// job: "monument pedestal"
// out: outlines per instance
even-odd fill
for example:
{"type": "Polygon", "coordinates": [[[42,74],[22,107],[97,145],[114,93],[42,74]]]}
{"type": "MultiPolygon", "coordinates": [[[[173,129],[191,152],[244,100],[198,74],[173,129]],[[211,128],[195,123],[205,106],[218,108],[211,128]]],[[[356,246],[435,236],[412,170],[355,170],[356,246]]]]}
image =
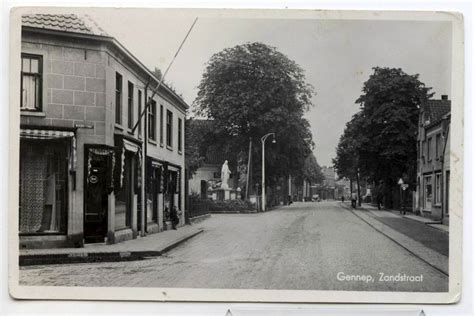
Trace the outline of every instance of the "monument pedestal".
{"type": "Polygon", "coordinates": [[[213,190],[210,194],[212,196],[212,200],[231,200],[240,199],[240,195],[241,191],[240,189],[220,188],[218,188],[213,190]]]}

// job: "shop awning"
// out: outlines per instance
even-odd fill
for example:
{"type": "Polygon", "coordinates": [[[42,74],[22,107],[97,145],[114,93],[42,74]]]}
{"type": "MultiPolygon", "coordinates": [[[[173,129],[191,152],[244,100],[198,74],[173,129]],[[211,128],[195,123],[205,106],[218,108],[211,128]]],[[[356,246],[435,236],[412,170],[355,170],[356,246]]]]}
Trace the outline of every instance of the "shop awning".
{"type": "Polygon", "coordinates": [[[71,138],[75,136],[73,131],[68,131],[52,130],[30,129],[21,129],[20,132],[20,136],[21,138],[32,139],[42,139],[47,140],[54,139],[67,138],[71,138]]]}
{"type": "Polygon", "coordinates": [[[136,144],[125,139],[123,139],[123,145],[126,151],[127,150],[136,153],[141,151],[141,150],[140,146],[136,144]]]}
{"type": "Polygon", "coordinates": [[[152,167],[156,168],[160,168],[163,167],[163,164],[155,161],[151,161],[151,163],[152,167]]]}

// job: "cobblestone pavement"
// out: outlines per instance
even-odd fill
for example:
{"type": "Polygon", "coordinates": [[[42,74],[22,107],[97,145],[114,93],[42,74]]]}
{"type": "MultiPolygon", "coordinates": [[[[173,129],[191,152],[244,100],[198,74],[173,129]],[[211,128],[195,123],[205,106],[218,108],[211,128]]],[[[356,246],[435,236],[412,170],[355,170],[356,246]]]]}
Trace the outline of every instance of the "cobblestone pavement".
{"type": "Polygon", "coordinates": [[[163,287],[286,289],[389,291],[425,291],[436,292],[448,290],[448,277],[429,266],[386,237],[375,230],[349,211],[341,207],[340,202],[322,202],[295,203],[291,206],[261,214],[237,214],[215,215],[198,225],[206,231],[161,257],[142,261],[64,265],[31,266],[20,268],[20,284],[27,285],[163,287]],[[393,281],[397,277],[405,280],[410,276],[413,281],[393,281]]]}

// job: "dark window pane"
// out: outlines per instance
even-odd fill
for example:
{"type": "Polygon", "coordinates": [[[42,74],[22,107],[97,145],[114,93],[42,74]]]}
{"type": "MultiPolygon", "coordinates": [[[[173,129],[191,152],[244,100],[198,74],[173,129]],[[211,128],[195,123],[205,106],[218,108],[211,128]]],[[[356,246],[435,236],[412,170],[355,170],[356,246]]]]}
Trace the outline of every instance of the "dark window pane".
{"type": "Polygon", "coordinates": [[[115,114],[116,118],[115,121],[118,125],[122,123],[122,76],[118,73],[116,73],[116,89],[115,108],[115,114]]]}

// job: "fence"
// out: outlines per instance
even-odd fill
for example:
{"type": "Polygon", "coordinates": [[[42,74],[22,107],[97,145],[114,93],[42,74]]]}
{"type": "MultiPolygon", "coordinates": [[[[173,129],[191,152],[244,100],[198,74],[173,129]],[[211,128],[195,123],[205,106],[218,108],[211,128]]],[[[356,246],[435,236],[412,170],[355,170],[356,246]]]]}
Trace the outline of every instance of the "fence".
{"type": "Polygon", "coordinates": [[[205,215],[210,213],[210,206],[212,202],[207,200],[199,200],[189,199],[188,204],[188,208],[189,218],[197,217],[198,216],[205,215]]]}

